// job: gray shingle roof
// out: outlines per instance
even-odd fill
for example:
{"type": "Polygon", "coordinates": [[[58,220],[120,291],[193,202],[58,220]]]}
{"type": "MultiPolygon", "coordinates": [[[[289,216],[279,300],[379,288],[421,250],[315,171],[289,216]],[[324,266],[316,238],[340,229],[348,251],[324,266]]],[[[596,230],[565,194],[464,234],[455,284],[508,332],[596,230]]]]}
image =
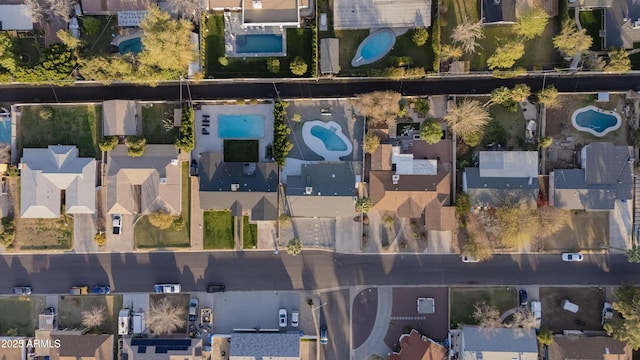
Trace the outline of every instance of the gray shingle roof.
{"type": "Polygon", "coordinates": [[[632,184],[632,165],[629,161],[633,153],[632,147],[624,146],[616,146],[611,143],[602,142],[588,144],[584,149],[586,153],[586,165],[584,166],[586,173],[585,179],[587,184],[632,184]]]}
{"type": "Polygon", "coordinates": [[[274,333],[238,333],[231,335],[230,350],[230,360],[237,359],[274,360],[300,360],[300,338],[299,334],[274,333]]]}
{"type": "Polygon", "coordinates": [[[480,177],[480,168],[465,168],[463,183],[469,196],[473,206],[489,206],[493,207],[500,206],[508,199],[512,201],[520,201],[529,206],[535,206],[539,189],[538,176],[530,178],[490,177],[480,177]]]}
{"type": "Polygon", "coordinates": [[[485,177],[527,178],[532,177],[537,177],[538,173],[538,151],[481,151],[479,154],[479,160],[480,176],[485,177]]]}
{"type": "MultiPolygon", "coordinates": [[[[513,329],[509,328],[483,329],[476,326],[468,326],[464,325],[462,333],[464,342],[464,352],[477,352],[518,353],[525,355],[536,354],[532,359],[536,359],[538,352],[537,341],[534,329],[513,329]]],[[[521,359],[527,359],[530,357],[518,357],[521,359]]]]}

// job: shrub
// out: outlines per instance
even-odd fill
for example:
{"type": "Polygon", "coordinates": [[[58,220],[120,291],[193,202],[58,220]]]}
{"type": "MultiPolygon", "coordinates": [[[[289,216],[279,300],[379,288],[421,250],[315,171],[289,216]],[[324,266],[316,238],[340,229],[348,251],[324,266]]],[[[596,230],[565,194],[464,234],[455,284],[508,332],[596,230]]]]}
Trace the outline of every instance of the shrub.
{"type": "Polygon", "coordinates": [[[412,64],[412,60],[411,57],[407,56],[395,57],[397,56],[392,56],[390,59],[390,64],[393,66],[398,67],[407,66],[412,64]]]}
{"type": "Polygon", "coordinates": [[[219,57],[218,58],[218,63],[223,67],[224,67],[228,66],[229,62],[227,57],[225,56],[221,56],[219,57]]]}
{"type": "Polygon", "coordinates": [[[385,215],[384,219],[383,220],[384,224],[388,226],[392,226],[394,224],[395,220],[396,219],[392,216],[390,215],[385,215]]]}
{"type": "Polygon", "coordinates": [[[356,202],[356,211],[358,212],[365,213],[369,211],[370,211],[372,204],[371,199],[366,197],[364,198],[359,198],[356,202]]]}
{"type": "Polygon", "coordinates": [[[426,116],[428,113],[430,109],[430,101],[427,99],[420,98],[416,100],[414,107],[415,111],[422,116],[426,116]]]}
{"type": "Polygon", "coordinates": [[[99,143],[99,147],[101,151],[105,152],[112,151],[119,142],[119,140],[117,136],[105,136],[101,142],[99,143]]]}
{"type": "Polygon", "coordinates": [[[365,135],[363,147],[365,152],[370,154],[374,153],[379,146],[380,144],[380,138],[376,135],[373,133],[369,132],[365,135]]]}
{"type": "Polygon", "coordinates": [[[273,149],[272,147],[274,161],[281,167],[284,166],[286,157],[293,147],[293,143],[288,139],[288,135],[291,133],[291,129],[287,126],[286,117],[286,109],[289,104],[285,101],[277,101],[274,105],[274,128],[273,149]]]}
{"type": "Polygon", "coordinates": [[[440,57],[441,35],[441,26],[446,26],[446,23],[443,21],[444,24],[441,24],[441,21],[446,19],[440,17],[438,13],[437,6],[432,6],[432,27],[431,25],[432,33],[431,35],[432,39],[432,49],[434,57],[433,64],[433,72],[437,74],[440,69],[440,57]]]}
{"type": "Polygon", "coordinates": [[[244,99],[237,99],[236,101],[236,105],[246,105],[246,100],[244,99]]]}
{"type": "Polygon", "coordinates": [[[174,230],[179,231],[185,228],[185,222],[183,217],[182,216],[178,216],[174,218],[173,223],[172,225],[174,230]]]}
{"type": "Polygon", "coordinates": [[[463,192],[458,192],[456,196],[456,215],[458,219],[462,219],[470,212],[471,206],[470,200],[469,196],[465,193],[463,192]]]}
{"type": "Polygon", "coordinates": [[[553,141],[553,138],[548,136],[547,137],[541,138],[539,141],[539,146],[543,148],[547,148],[552,145],[553,141]]]}
{"type": "Polygon", "coordinates": [[[102,25],[101,21],[98,18],[90,16],[85,16],[82,20],[82,26],[84,30],[84,32],[88,35],[94,35],[99,33],[101,29],[102,25]]]}
{"type": "Polygon", "coordinates": [[[302,245],[300,240],[296,238],[289,240],[287,247],[287,252],[289,255],[296,256],[302,251],[302,245]]]}
{"type": "Polygon", "coordinates": [[[18,167],[15,165],[9,165],[6,172],[7,176],[12,177],[18,177],[20,173],[18,167]]]}
{"type": "Polygon", "coordinates": [[[470,147],[474,147],[480,144],[484,136],[484,130],[481,130],[476,132],[465,135],[467,136],[462,137],[463,142],[470,147]]]}
{"type": "Polygon", "coordinates": [[[543,328],[541,328],[537,336],[537,340],[543,345],[551,345],[553,342],[553,334],[549,329],[543,328]]]}
{"type": "Polygon", "coordinates": [[[45,120],[49,120],[52,118],[54,113],[52,108],[48,107],[44,107],[39,111],[39,115],[40,119],[45,120]]]}
{"type": "Polygon", "coordinates": [[[287,214],[284,213],[279,215],[278,220],[280,223],[281,224],[288,224],[290,221],[290,216],[287,214]]]}
{"type": "Polygon", "coordinates": [[[103,246],[106,242],[106,235],[104,232],[100,231],[94,235],[94,242],[99,246],[103,246]]]}
{"type": "Polygon", "coordinates": [[[429,144],[436,144],[441,140],[443,132],[441,125],[437,122],[433,121],[425,121],[422,125],[420,131],[420,138],[425,141],[429,144]]]}
{"type": "Polygon", "coordinates": [[[300,56],[296,56],[291,62],[290,65],[290,69],[292,73],[292,74],[300,76],[304,75],[307,71],[308,67],[307,63],[300,56]]]}
{"type": "Polygon", "coordinates": [[[179,134],[176,140],[175,145],[178,149],[184,152],[188,152],[192,151],[195,145],[195,123],[194,119],[195,115],[192,107],[183,107],[181,121],[181,125],[179,129],[179,134]]]}
{"type": "Polygon", "coordinates": [[[412,40],[416,46],[421,46],[425,45],[428,39],[429,35],[427,29],[423,27],[421,27],[415,29],[412,36],[412,40]]]}
{"type": "Polygon", "coordinates": [[[175,222],[177,217],[165,212],[156,212],[148,215],[148,219],[151,225],[161,230],[165,230],[173,226],[175,222]]]}
{"type": "Polygon", "coordinates": [[[15,240],[15,225],[13,217],[3,217],[0,221],[3,227],[3,231],[0,235],[0,244],[4,246],[9,249],[13,247],[13,244],[15,240]]]}
{"type": "Polygon", "coordinates": [[[272,73],[277,74],[280,70],[280,60],[275,58],[269,58],[267,61],[267,70],[272,73]]]}
{"type": "Polygon", "coordinates": [[[302,118],[301,114],[297,113],[293,115],[292,120],[293,121],[297,123],[300,123],[302,119],[302,118]]]}
{"type": "Polygon", "coordinates": [[[128,155],[131,157],[141,157],[144,153],[146,145],[146,140],[144,137],[134,136],[127,136],[125,139],[125,145],[128,149],[128,155]]]}

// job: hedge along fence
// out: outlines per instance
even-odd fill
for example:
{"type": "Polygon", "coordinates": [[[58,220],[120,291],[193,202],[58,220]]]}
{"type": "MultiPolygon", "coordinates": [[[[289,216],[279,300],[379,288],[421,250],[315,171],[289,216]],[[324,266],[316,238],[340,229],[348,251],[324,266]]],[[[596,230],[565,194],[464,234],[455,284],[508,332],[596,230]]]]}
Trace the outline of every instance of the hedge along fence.
{"type": "Polygon", "coordinates": [[[288,135],[292,132],[287,124],[286,115],[286,110],[289,104],[285,101],[276,101],[274,105],[274,131],[273,146],[272,150],[273,158],[279,167],[284,167],[286,157],[291,149],[293,148],[293,143],[288,139],[288,135]]]}
{"type": "Polygon", "coordinates": [[[313,52],[312,56],[311,75],[313,77],[317,77],[318,75],[317,69],[318,53],[318,36],[316,24],[311,27],[312,33],[312,44],[313,52]]]}
{"type": "Polygon", "coordinates": [[[205,75],[206,69],[206,32],[207,24],[206,11],[201,11],[200,28],[200,52],[201,70],[203,75],[205,75]]]}
{"type": "Polygon", "coordinates": [[[441,31],[440,26],[439,5],[439,1],[434,1],[435,6],[432,9],[432,35],[431,33],[432,41],[432,46],[434,58],[433,63],[433,72],[437,74],[440,72],[440,53],[441,31]]]}

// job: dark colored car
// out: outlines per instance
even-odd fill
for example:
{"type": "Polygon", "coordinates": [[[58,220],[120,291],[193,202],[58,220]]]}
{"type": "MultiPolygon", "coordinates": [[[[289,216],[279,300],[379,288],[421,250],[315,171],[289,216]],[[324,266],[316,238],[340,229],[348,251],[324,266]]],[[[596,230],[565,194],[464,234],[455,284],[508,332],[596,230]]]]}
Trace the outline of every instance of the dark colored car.
{"type": "Polygon", "coordinates": [[[522,307],[526,307],[528,304],[528,299],[526,290],[519,290],[519,305],[522,307]]]}
{"type": "Polygon", "coordinates": [[[109,294],[110,292],[110,288],[108,285],[105,285],[101,286],[95,286],[92,290],[92,294],[109,294]]]}
{"type": "Polygon", "coordinates": [[[225,285],[223,284],[212,284],[207,286],[206,291],[208,293],[224,292],[225,290],[225,285]]]}
{"type": "Polygon", "coordinates": [[[320,344],[325,345],[328,343],[327,328],[325,327],[323,327],[320,332],[320,344]]]}

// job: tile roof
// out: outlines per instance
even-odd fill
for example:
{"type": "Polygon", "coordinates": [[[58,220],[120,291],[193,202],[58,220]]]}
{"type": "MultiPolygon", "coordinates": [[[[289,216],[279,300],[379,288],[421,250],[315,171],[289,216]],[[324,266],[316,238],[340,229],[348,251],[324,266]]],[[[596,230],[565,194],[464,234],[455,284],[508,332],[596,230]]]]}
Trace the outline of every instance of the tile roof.
{"type": "Polygon", "coordinates": [[[425,337],[423,337],[413,328],[409,334],[403,334],[400,338],[400,347],[401,349],[399,353],[394,353],[388,356],[387,360],[443,360],[447,359],[447,350],[442,346],[425,337]]]}
{"type": "Polygon", "coordinates": [[[50,360],[82,359],[83,360],[109,360],[113,359],[114,335],[65,335],[63,332],[51,333],[51,340],[59,340],[61,345],[59,349],[50,349],[50,360]]]}
{"type": "Polygon", "coordinates": [[[596,336],[592,337],[574,336],[554,335],[553,342],[549,347],[549,360],[632,360],[632,355],[631,348],[624,343],[605,336],[596,336]]]}
{"type": "Polygon", "coordinates": [[[300,335],[296,333],[292,334],[286,333],[235,333],[231,335],[229,355],[231,359],[255,359],[288,360],[300,360],[300,335]]]}

